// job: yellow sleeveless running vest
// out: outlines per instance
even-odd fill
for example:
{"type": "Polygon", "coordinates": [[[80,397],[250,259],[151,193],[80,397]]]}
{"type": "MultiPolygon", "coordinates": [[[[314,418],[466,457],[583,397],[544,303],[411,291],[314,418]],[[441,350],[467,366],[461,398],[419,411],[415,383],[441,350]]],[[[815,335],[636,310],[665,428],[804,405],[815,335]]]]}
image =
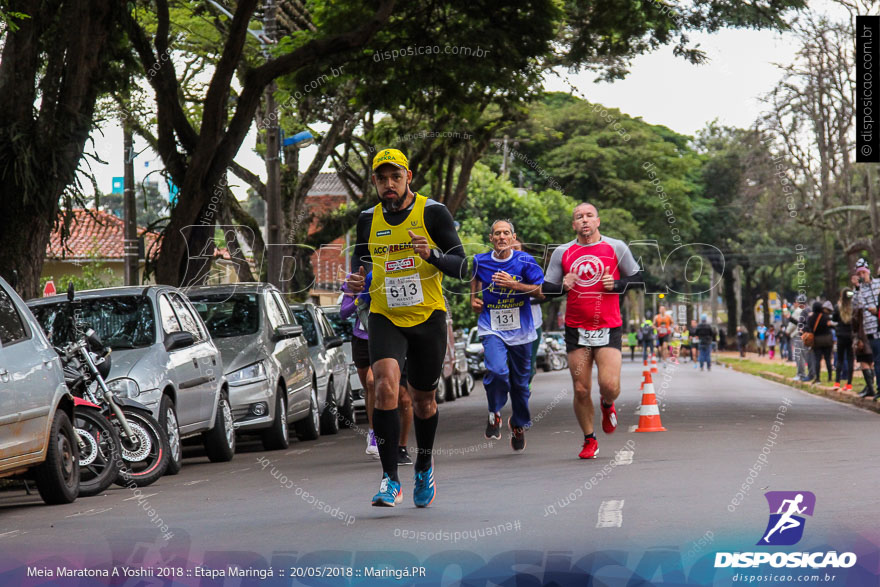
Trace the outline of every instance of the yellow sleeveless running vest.
{"type": "Polygon", "coordinates": [[[370,289],[371,303],[370,311],[383,315],[398,327],[411,327],[422,323],[436,310],[447,311],[441,287],[442,272],[414,252],[408,231],[426,237],[431,248],[437,246],[425,229],[424,212],[427,198],[416,193],[412,210],[405,220],[396,226],[389,225],[385,219],[381,204],[376,205],[373,215],[368,244],[372,260],[372,281],[370,289]]]}

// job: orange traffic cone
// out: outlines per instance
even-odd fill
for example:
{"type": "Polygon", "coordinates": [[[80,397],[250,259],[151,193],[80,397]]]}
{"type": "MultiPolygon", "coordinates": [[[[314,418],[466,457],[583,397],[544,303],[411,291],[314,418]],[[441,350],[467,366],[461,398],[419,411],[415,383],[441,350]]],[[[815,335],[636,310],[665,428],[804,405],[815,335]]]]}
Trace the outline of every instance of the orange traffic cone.
{"type": "Polygon", "coordinates": [[[661,422],[659,407],[657,403],[653,384],[650,373],[648,373],[645,380],[642,401],[639,411],[639,422],[638,427],[634,432],[651,432],[666,431],[661,422]]]}
{"type": "Polygon", "coordinates": [[[644,372],[643,370],[643,380],[640,386],[640,391],[642,391],[646,382],[651,379],[651,373],[649,370],[645,370],[644,372]]]}
{"type": "Polygon", "coordinates": [[[652,356],[651,361],[651,367],[650,372],[653,373],[658,373],[658,370],[656,358],[652,356]]]}

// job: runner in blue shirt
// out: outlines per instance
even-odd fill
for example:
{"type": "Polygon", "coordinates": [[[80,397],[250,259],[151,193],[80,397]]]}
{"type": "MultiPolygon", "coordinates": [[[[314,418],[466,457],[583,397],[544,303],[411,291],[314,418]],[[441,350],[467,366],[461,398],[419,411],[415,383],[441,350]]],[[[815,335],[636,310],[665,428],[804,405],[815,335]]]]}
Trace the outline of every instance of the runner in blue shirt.
{"type": "Polygon", "coordinates": [[[483,345],[487,373],[483,381],[488,400],[489,420],[485,433],[486,439],[501,438],[501,410],[510,396],[513,413],[507,424],[511,432],[511,446],[514,451],[522,451],[525,447],[524,431],[530,424],[528,401],[530,396],[529,383],[531,368],[531,343],[538,337],[529,300],[530,296],[539,296],[544,277],[541,269],[530,255],[513,249],[516,237],[512,223],[506,220],[496,220],[492,225],[490,236],[494,251],[474,256],[471,286],[471,306],[478,314],[478,334],[483,345]],[[477,297],[478,292],[482,294],[482,299],[477,297]]]}

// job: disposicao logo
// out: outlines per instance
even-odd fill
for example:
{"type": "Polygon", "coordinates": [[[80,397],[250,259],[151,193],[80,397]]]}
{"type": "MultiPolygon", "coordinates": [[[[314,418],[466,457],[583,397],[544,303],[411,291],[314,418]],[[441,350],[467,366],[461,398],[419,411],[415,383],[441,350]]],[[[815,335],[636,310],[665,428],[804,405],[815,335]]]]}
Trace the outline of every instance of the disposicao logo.
{"type": "MultiPolygon", "coordinates": [[[[765,493],[770,512],[768,524],[757,546],[790,546],[798,543],[802,539],[805,526],[805,516],[813,517],[816,501],[815,495],[808,491],[774,491],[765,493]]],[[[834,551],[827,552],[717,552],[714,567],[754,568],[766,563],[775,568],[827,568],[848,568],[854,566],[857,560],[856,554],[850,552],[838,553],[834,551]]]]}
{"type": "Polygon", "coordinates": [[[773,491],[765,493],[770,509],[769,521],[762,539],[756,545],[772,545],[776,546],[793,545],[800,541],[804,531],[805,519],[802,515],[812,516],[815,508],[816,497],[812,492],[804,491],[773,491]]]}

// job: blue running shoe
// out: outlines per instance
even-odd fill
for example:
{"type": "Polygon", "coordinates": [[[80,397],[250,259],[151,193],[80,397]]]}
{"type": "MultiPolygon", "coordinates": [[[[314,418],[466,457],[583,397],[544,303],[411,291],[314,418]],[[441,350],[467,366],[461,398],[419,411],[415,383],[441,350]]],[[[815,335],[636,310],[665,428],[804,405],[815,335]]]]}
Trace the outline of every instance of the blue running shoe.
{"type": "Polygon", "coordinates": [[[433,459],[431,467],[425,471],[415,472],[415,483],[413,495],[415,505],[418,507],[427,507],[432,503],[436,495],[436,489],[434,481],[433,468],[433,459]]]}
{"type": "Polygon", "coordinates": [[[379,492],[372,498],[372,505],[379,507],[393,507],[403,502],[403,497],[400,483],[392,480],[386,472],[381,482],[379,492]]]}

